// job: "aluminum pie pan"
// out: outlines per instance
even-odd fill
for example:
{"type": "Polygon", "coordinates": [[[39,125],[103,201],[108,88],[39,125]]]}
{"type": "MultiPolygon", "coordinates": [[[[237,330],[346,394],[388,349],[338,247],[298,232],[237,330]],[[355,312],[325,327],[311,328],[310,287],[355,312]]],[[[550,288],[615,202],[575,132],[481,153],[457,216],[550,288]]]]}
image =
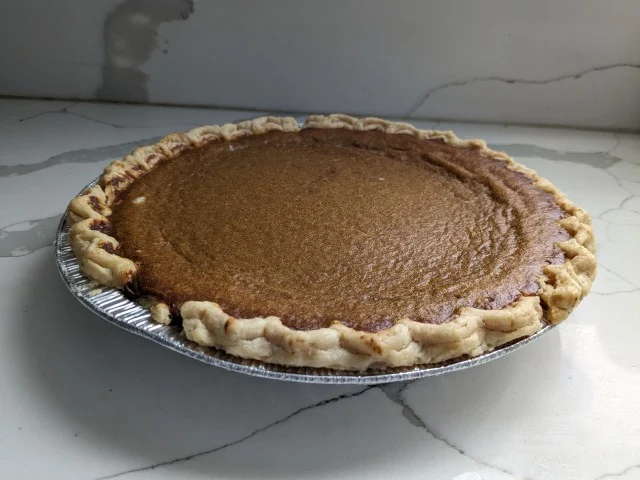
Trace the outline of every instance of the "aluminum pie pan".
{"type": "MultiPolygon", "coordinates": [[[[149,311],[117,289],[101,287],[81,273],[79,263],[71,248],[68,235],[69,227],[66,213],[60,220],[55,239],[55,255],[59,272],[66,286],[78,301],[95,314],[107,321],[127,331],[153,341],[169,349],[199,361],[231,371],[258,377],[286,381],[323,384],[378,384],[402,381],[408,381],[462,370],[486,363],[504,356],[535,340],[552,329],[553,325],[545,324],[539,332],[475,357],[455,359],[441,364],[356,372],[304,367],[290,367],[239,358],[214,348],[201,346],[187,339],[184,335],[180,326],[174,325],[167,326],[156,323],[151,318],[149,311]]],[[[96,184],[96,179],[84,188],[86,189],[96,184]]]]}

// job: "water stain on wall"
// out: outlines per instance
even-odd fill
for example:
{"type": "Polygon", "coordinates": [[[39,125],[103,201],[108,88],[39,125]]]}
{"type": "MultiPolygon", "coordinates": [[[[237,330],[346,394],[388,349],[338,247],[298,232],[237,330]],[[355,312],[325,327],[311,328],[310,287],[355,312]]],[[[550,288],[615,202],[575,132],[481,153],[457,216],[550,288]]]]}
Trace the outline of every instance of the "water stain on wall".
{"type": "Polygon", "coordinates": [[[147,86],[148,76],[141,70],[141,66],[150,59],[151,55],[159,46],[157,30],[162,23],[186,20],[194,11],[193,0],[128,0],[116,7],[106,16],[103,29],[104,57],[102,83],[96,92],[96,98],[103,100],[113,100],[143,103],[149,102],[149,94],[147,86]]]}

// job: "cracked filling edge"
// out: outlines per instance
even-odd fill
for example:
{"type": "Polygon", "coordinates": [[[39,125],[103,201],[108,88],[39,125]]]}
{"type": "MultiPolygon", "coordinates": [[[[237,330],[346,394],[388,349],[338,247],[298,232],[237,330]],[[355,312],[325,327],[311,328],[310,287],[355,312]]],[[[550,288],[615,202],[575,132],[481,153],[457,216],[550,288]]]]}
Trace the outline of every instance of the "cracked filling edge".
{"type": "MultiPolygon", "coordinates": [[[[186,338],[203,346],[219,348],[232,355],[281,365],[352,370],[380,369],[439,363],[464,356],[476,356],[514,340],[532,335],[541,329],[545,320],[553,324],[563,321],[589,291],[596,273],[595,242],[589,214],[572,203],[555,187],[532,170],[517,163],[504,153],[490,150],[482,140],[460,140],[450,131],[420,130],[408,124],[373,118],[357,119],[346,115],[334,114],[326,116],[310,115],[302,127],[293,117],[264,117],[240,123],[200,127],[185,133],[170,134],[156,144],[136,149],[129,155],[113,162],[105,169],[98,185],[91,187],[72,200],[68,209],[68,219],[72,225],[69,232],[70,242],[84,274],[106,286],[122,289],[135,277],[137,267],[133,261],[116,255],[118,240],[111,235],[109,217],[118,194],[161,162],[173,158],[185,150],[197,148],[214,141],[230,141],[243,136],[257,135],[272,131],[294,132],[308,128],[366,130],[376,130],[391,134],[408,134],[419,138],[439,140],[456,147],[474,150],[485,156],[504,162],[508,168],[528,176],[535,186],[552,195],[558,205],[567,215],[558,222],[570,234],[570,239],[557,244],[566,257],[563,264],[544,266],[537,281],[539,288],[536,295],[526,296],[499,310],[485,310],[469,307],[461,308],[448,322],[438,325],[423,323],[404,318],[385,330],[373,333],[355,330],[335,321],[330,327],[306,331],[294,330],[284,326],[279,317],[234,318],[223,311],[217,303],[203,299],[184,302],[179,309],[186,338]]],[[[140,303],[150,309],[153,320],[163,324],[171,323],[171,313],[168,305],[156,298],[143,298],[140,303]]]]}

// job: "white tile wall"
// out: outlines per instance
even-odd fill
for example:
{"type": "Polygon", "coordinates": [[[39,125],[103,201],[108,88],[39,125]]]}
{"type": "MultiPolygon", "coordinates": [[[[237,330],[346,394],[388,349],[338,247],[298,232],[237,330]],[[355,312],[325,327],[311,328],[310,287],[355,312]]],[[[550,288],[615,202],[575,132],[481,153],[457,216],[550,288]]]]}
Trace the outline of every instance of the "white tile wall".
{"type": "Polygon", "coordinates": [[[90,2],[79,0],[24,0],[0,4],[0,95],[96,99],[313,112],[343,111],[353,113],[443,119],[526,123],[608,128],[640,129],[640,2],[636,0],[518,0],[395,0],[255,1],[245,0],[133,0],[90,2]]]}

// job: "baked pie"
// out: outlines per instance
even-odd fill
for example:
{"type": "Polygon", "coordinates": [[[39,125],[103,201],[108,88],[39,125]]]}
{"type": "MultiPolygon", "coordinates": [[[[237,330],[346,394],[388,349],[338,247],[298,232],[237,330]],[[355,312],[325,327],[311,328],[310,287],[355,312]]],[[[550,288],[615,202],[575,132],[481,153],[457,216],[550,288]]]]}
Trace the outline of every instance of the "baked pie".
{"type": "Polygon", "coordinates": [[[373,118],[358,119],[343,115],[311,116],[302,125],[290,117],[266,117],[240,123],[197,128],[187,133],[169,135],[157,144],[141,148],[107,166],[98,183],[69,203],[70,242],[85,274],[104,285],[119,288],[147,303],[156,322],[181,322],[187,338],[203,346],[214,347],[240,357],[285,365],[361,370],[437,363],[464,356],[475,356],[516,339],[534,334],[547,322],[558,323],[567,317],[589,290],[595,275],[595,243],[589,214],[574,205],[548,181],[479,140],[460,140],[451,132],[419,130],[410,125],[373,118]]]}

